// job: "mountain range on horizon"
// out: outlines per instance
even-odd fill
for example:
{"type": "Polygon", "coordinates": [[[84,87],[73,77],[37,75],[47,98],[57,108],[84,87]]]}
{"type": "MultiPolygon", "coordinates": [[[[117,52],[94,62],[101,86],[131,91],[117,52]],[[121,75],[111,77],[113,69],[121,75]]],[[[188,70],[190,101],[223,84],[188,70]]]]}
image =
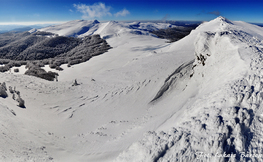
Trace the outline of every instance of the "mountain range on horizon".
{"type": "MultiPolygon", "coordinates": [[[[6,25],[0,25],[0,33],[11,32],[21,32],[28,31],[35,28],[36,29],[40,29],[44,27],[58,25],[58,23],[54,23],[56,24],[50,24],[26,25],[6,25]],[[29,29],[30,28],[32,29],[29,29]]],[[[198,24],[198,25],[206,21],[189,21],[179,20],[181,21],[175,20],[133,20],[125,21],[123,20],[118,22],[140,22],[145,23],[149,22],[156,23],[167,23],[172,25],[181,26],[189,26],[198,24]]],[[[250,22],[248,23],[254,24],[259,26],[263,26],[263,23],[256,23],[250,22]]],[[[73,21],[96,21],[100,22],[97,20],[70,20],[73,21]]],[[[108,21],[101,21],[104,22],[110,22],[108,21]]],[[[68,23],[66,22],[65,22],[63,23],[68,23]]],[[[59,24],[64,24],[62,23],[61,23],[59,24]]],[[[68,22],[70,22],[69,20],[68,22]]]]}
{"type": "MultiPolygon", "coordinates": [[[[13,32],[21,32],[28,31],[35,28],[36,29],[40,29],[48,26],[52,26],[60,24],[64,24],[62,23],[49,24],[51,23],[47,24],[29,25],[10,25],[0,25],[0,33],[13,32]],[[32,29],[29,29],[30,28],[32,29]]],[[[201,21],[182,21],[166,20],[167,21],[159,20],[136,20],[132,21],[128,20],[130,21],[119,21],[122,22],[145,22],[162,23],[168,23],[172,25],[178,25],[182,26],[186,25],[199,24],[203,22],[201,21]]],[[[90,21],[92,20],[70,20],[73,21],[90,21]]],[[[94,20],[92,21],[97,21],[100,22],[98,20],[94,20]]],[[[107,21],[101,21],[104,22],[109,22],[107,21]]],[[[68,23],[67,22],[63,22],[66,23],[68,23]]],[[[69,22],[71,21],[67,21],[69,22]]]]}

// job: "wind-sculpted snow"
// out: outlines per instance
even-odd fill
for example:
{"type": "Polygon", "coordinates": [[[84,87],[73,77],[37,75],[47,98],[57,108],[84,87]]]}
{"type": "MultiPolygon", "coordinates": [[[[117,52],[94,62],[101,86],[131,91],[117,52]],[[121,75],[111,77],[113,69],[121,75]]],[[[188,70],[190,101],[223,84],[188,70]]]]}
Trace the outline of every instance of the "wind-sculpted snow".
{"type": "MultiPolygon", "coordinates": [[[[22,108],[25,108],[25,101],[21,98],[20,91],[17,91],[14,86],[14,90],[12,87],[12,86],[9,86],[9,91],[12,96],[12,99],[17,101],[18,102],[18,106],[22,108]]],[[[8,90],[5,82],[1,83],[0,84],[0,97],[5,98],[9,97],[11,95],[8,95],[8,90]]],[[[13,110],[9,110],[15,115],[16,115],[14,111],[13,110]]]]}
{"type": "MultiPolygon", "coordinates": [[[[263,143],[262,139],[263,135],[262,113],[263,87],[262,58],[263,55],[262,40],[253,36],[246,28],[242,28],[234,23],[222,18],[215,20],[220,23],[222,28],[214,32],[203,32],[198,35],[195,42],[195,61],[193,67],[193,73],[188,79],[185,91],[192,85],[197,85],[197,91],[192,98],[188,99],[187,104],[182,107],[184,115],[179,118],[177,123],[170,123],[171,129],[169,132],[161,131],[155,131],[146,133],[144,138],[138,142],[134,143],[130,148],[119,156],[115,161],[145,161],[172,161],[239,161],[263,161],[263,143]]],[[[247,27],[254,28],[251,26],[247,25],[247,27]]]]}
{"type": "Polygon", "coordinates": [[[187,82],[189,78],[189,76],[191,77],[193,62],[195,61],[190,61],[189,63],[183,64],[179,67],[165,80],[164,84],[158,92],[154,98],[151,102],[153,102],[159,99],[160,98],[169,90],[171,91],[173,89],[181,90],[181,91],[185,89],[187,85],[187,82]]]}

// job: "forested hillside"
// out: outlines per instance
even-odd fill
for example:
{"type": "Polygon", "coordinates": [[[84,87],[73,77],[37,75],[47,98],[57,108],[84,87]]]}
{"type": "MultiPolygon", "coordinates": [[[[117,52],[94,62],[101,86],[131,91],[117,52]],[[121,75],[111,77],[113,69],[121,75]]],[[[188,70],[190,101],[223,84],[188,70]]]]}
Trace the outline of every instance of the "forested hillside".
{"type": "Polygon", "coordinates": [[[62,64],[66,64],[71,65],[83,62],[89,60],[93,56],[99,55],[107,51],[110,47],[105,40],[101,39],[99,35],[86,36],[82,38],[59,36],[52,33],[39,31],[35,33],[24,32],[22,33],[8,33],[0,34],[0,64],[6,65],[0,67],[0,71],[6,71],[10,68],[14,66],[18,66],[25,65],[29,62],[33,62],[33,64],[41,66],[49,64],[51,68],[58,68],[62,64]]]}

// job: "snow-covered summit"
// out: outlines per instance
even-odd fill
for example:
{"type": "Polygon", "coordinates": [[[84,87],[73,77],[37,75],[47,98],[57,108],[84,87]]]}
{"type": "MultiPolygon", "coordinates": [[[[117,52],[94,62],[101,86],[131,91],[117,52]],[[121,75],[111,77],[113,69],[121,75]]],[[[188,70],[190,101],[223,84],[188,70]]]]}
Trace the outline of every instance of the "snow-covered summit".
{"type": "Polygon", "coordinates": [[[54,33],[63,36],[73,36],[75,37],[85,33],[88,31],[93,30],[95,30],[98,25],[100,22],[96,20],[92,21],[82,20],[73,20],[75,21],[71,21],[61,24],[52,26],[40,29],[38,30],[41,31],[49,32],[54,33]]]}
{"type": "Polygon", "coordinates": [[[230,21],[224,18],[220,17],[219,18],[203,24],[182,41],[189,40],[189,37],[195,37],[194,46],[194,50],[195,58],[193,63],[184,64],[177,69],[168,77],[158,93],[163,93],[160,99],[154,102],[156,105],[170,107],[170,103],[184,103],[179,106],[173,105],[174,113],[163,123],[159,126],[158,131],[154,131],[146,133],[144,138],[134,144],[120,155],[116,161],[249,161],[262,161],[262,141],[263,131],[262,118],[263,106],[262,71],[263,41],[258,37],[263,33],[263,29],[247,23],[230,21]]]}
{"type": "Polygon", "coordinates": [[[232,23],[233,22],[228,19],[224,17],[220,16],[215,19],[211,21],[219,21],[220,22],[232,24],[232,23]]]}

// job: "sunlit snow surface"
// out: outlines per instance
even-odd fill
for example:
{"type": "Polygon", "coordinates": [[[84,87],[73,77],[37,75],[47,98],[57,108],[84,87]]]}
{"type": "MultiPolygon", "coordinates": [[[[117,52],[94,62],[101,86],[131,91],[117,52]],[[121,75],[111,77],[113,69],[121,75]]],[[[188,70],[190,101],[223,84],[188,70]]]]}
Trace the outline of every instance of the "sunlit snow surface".
{"type": "Polygon", "coordinates": [[[115,21],[103,22],[99,22],[96,20],[92,21],[82,20],[76,20],[58,25],[48,27],[36,30],[32,29],[30,32],[42,31],[49,32],[57,34],[61,36],[70,36],[81,37],[94,34],[98,34],[103,38],[109,38],[117,36],[121,36],[123,34],[131,33],[143,35],[152,35],[148,32],[151,31],[161,29],[165,29],[171,27],[175,27],[175,25],[172,25],[168,23],[163,23],[141,22],[119,22],[115,21]]]}
{"type": "MultiPolygon", "coordinates": [[[[95,24],[101,26],[93,32],[107,37],[107,41],[113,48],[102,55],[94,57],[88,61],[71,67],[61,66],[65,69],[59,72],[58,82],[51,82],[30,76],[13,74],[13,71],[0,74],[0,83],[5,82],[7,86],[16,87],[25,101],[26,109],[19,108],[9,92],[9,97],[0,99],[0,161],[122,161],[126,162],[177,161],[245,161],[249,160],[256,161],[256,155],[263,155],[262,125],[263,119],[262,99],[263,95],[262,86],[262,64],[263,32],[262,28],[242,22],[234,22],[221,17],[202,24],[188,36],[175,43],[167,44],[164,40],[156,38],[149,34],[138,35],[114,22],[95,24]],[[76,78],[79,86],[71,86],[76,78]],[[221,157],[225,155],[237,155],[232,157],[221,157]],[[242,155],[254,155],[254,157],[246,157],[242,155]]],[[[263,160],[260,156],[257,161],[263,160]]]]}

